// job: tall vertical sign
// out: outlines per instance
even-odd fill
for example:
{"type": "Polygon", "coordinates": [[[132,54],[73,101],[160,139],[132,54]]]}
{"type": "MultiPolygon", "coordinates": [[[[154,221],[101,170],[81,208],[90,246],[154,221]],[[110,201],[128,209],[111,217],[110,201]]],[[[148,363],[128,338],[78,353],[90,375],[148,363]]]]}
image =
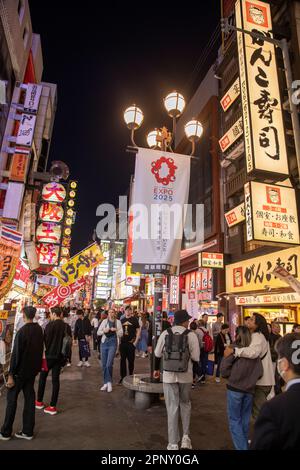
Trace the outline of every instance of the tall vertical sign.
{"type": "Polygon", "coordinates": [[[236,27],[255,33],[259,37],[253,37],[249,34],[238,32],[237,37],[240,75],[240,84],[243,114],[244,134],[247,174],[264,173],[276,175],[277,180],[284,179],[289,173],[282,109],[274,45],[266,41],[265,38],[272,38],[272,25],[270,5],[260,1],[238,0],[236,4],[236,27]]]}

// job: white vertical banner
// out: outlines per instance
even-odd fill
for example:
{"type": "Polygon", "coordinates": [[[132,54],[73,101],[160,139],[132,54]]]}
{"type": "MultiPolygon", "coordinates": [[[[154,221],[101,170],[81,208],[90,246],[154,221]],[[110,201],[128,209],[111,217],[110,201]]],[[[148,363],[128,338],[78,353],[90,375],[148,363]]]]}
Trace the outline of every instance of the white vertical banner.
{"type": "Polygon", "coordinates": [[[190,177],[190,156],[148,149],[139,148],[136,159],[134,186],[131,208],[133,215],[133,247],[132,270],[143,273],[156,273],[177,274],[180,261],[180,254],[186,211],[188,200],[190,177]]]}
{"type": "Polygon", "coordinates": [[[42,91],[42,85],[32,84],[28,84],[27,87],[26,95],[24,105],[24,111],[26,112],[33,113],[37,113],[39,105],[41,95],[42,91]]]}
{"type": "Polygon", "coordinates": [[[20,125],[17,136],[16,143],[18,145],[22,145],[31,147],[32,145],[33,140],[36,121],[36,116],[29,114],[27,114],[23,113],[21,117],[20,125]]]}

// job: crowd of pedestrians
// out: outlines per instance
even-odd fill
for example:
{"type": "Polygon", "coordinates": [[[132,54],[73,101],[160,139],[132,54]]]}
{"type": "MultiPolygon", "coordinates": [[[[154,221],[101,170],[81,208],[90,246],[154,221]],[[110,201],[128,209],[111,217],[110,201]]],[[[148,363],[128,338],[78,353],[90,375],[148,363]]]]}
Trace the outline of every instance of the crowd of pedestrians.
{"type": "Polygon", "coordinates": [[[293,448],[300,443],[300,432],[299,428],[300,410],[299,402],[300,372],[299,365],[295,359],[295,344],[300,345],[300,326],[295,323],[291,333],[281,337],[279,322],[267,323],[264,316],[257,313],[245,318],[243,325],[239,326],[231,338],[229,325],[224,322],[224,315],[220,312],[213,324],[208,324],[208,315],[202,315],[199,320],[191,318],[185,310],[179,310],[170,316],[164,311],[162,315],[162,332],[156,344],[156,348],[152,351],[153,320],[150,314],[134,312],[130,305],[118,310],[112,309],[91,314],[90,310],[53,308],[41,319],[36,322],[36,308],[24,307],[22,324],[15,337],[7,384],[7,406],[3,425],[0,434],[0,440],[11,440],[19,393],[24,393],[23,429],[15,434],[17,438],[30,440],[34,437],[35,408],[53,416],[57,414],[60,388],[60,375],[64,368],[72,366],[72,346],[78,345],[79,360],[77,367],[91,368],[89,360],[93,349],[101,364],[103,380],[99,391],[111,393],[113,389],[113,369],[115,358],[120,357],[120,385],[127,375],[133,375],[136,357],[154,356],[153,380],[162,380],[168,419],[168,450],[191,449],[190,423],[192,407],[190,393],[192,388],[206,384],[207,375],[215,376],[215,383],[226,381],[228,425],[234,447],[238,450],[257,449],[293,448]],[[43,402],[49,371],[52,377],[52,392],[49,406],[43,402]],[[38,375],[37,397],[35,397],[34,384],[38,375]],[[183,434],[180,438],[179,416],[181,417],[183,434]],[[255,432],[250,432],[252,418],[255,432]]]}

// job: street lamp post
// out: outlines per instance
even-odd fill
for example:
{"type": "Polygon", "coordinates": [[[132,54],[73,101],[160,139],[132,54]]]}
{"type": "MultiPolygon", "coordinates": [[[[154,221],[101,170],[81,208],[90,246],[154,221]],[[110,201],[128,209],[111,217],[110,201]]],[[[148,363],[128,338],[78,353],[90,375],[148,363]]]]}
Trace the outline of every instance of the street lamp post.
{"type": "MultiPolygon", "coordinates": [[[[185,107],[185,101],[183,96],[179,93],[175,91],[166,96],[164,100],[164,106],[173,122],[172,133],[165,127],[155,129],[147,134],[147,143],[150,148],[167,152],[173,152],[172,146],[175,140],[176,126],[176,121],[182,114],[185,107]]],[[[154,352],[158,338],[162,331],[162,315],[163,293],[163,273],[156,273],[154,276],[154,301],[152,323],[152,349],[151,372],[151,380],[152,380],[154,368],[154,352]]],[[[138,148],[135,142],[135,132],[142,124],[144,117],[143,112],[135,104],[126,109],[124,113],[124,119],[127,126],[131,132],[131,141],[134,148],[138,148]]],[[[197,119],[193,119],[185,125],[185,132],[186,136],[191,143],[192,147],[190,155],[192,156],[195,151],[195,144],[200,138],[203,132],[203,127],[197,119]]]]}
{"type": "Polygon", "coordinates": [[[244,34],[247,34],[254,38],[262,40],[272,44],[278,47],[282,50],[283,59],[284,63],[284,68],[288,91],[288,96],[293,130],[297,163],[298,171],[298,183],[300,180],[300,126],[297,106],[293,101],[292,85],[293,85],[292,71],[287,40],[284,38],[280,40],[277,40],[273,38],[263,36],[259,33],[243,29],[235,26],[229,23],[228,18],[221,18],[221,26],[222,32],[229,33],[227,32],[233,31],[240,32],[244,34]]]}

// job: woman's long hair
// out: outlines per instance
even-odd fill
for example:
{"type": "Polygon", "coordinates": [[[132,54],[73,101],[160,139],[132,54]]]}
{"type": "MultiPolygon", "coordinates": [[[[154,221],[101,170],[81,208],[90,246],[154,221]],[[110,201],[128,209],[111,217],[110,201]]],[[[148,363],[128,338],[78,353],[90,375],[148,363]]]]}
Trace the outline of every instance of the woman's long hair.
{"type": "Polygon", "coordinates": [[[250,345],[251,341],[251,333],[248,327],[244,326],[238,326],[236,330],[236,334],[235,345],[239,348],[247,347],[250,345]]]}
{"type": "Polygon", "coordinates": [[[265,337],[267,341],[269,341],[270,335],[268,328],[266,319],[260,314],[258,313],[254,313],[255,321],[256,327],[257,325],[256,332],[262,333],[265,337]]]}

